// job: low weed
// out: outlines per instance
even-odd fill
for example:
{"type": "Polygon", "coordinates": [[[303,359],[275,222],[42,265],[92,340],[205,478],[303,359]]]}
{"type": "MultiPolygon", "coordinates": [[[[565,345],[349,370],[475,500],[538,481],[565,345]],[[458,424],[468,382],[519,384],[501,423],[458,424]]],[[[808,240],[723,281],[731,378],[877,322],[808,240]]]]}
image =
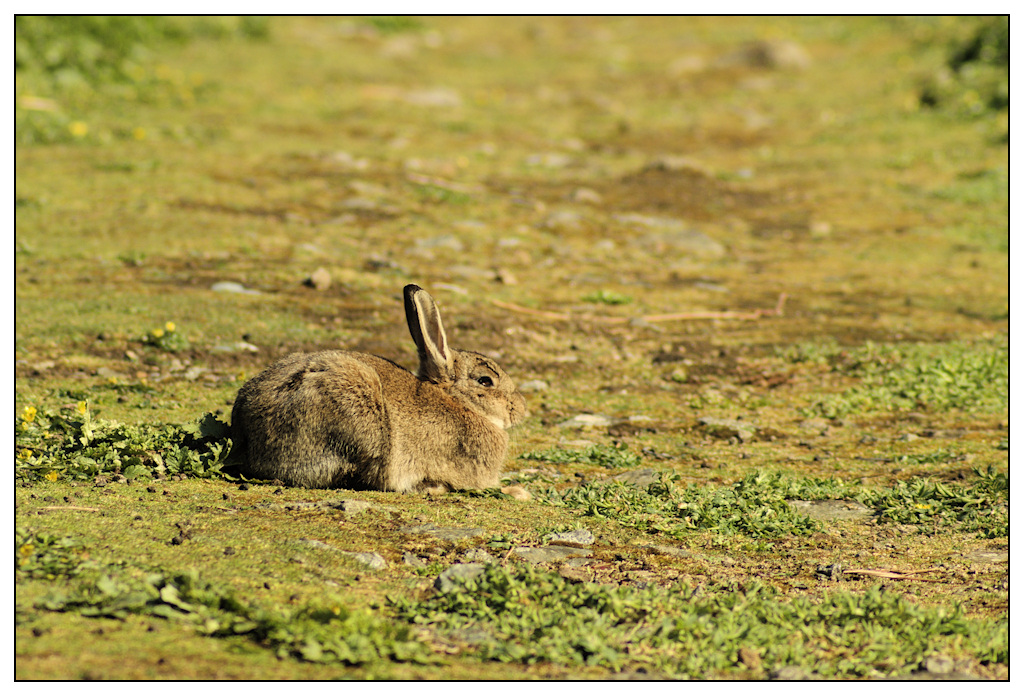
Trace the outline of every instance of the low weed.
{"type": "Polygon", "coordinates": [[[611,586],[567,581],[556,573],[525,566],[506,568],[490,564],[481,575],[463,581],[450,591],[421,599],[391,599],[400,619],[429,628],[447,638],[471,644],[478,660],[602,667],[617,671],[644,670],[675,677],[707,678],[745,671],[753,660],[741,657],[737,645],[756,655],[760,668],[771,673],[789,665],[828,678],[903,676],[919,668],[925,657],[937,651],[953,651],[1000,663],[1009,660],[1006,620],[969,620],[958,606],[927,608],[913,604],[899,594],[876,587],[862,593],[837,592],[815,601],[801,596],[788,601],[774,590],[753,582],[748,587],[655,587],[611,586]]]}
{"type": "Polygon", "coordinates": [[[642,463],[642,458],[624,446],[593,445],[581,450],[565,449],[556,447],[545,450],[526,453],[520,456],[521,460],[546,462],[553,464],[565,464],[570,463],[591,465],[609,469],[635,468],[642,463]]]}
{"type": "Polygon", "coordinates": [[[798,361],[831,362],[835,371],[859,378],[862,383],[840,394],[826,396],[804,410],[806,414],[837,418],[856,413],[921,410],[936,412],[946,412],[954,409],[972,412],[997,413],[1008,408],[1009,349],[1006,340],[984,343],[916,344],[868,344],[857,350],[821,355],[795,353],[791,359],[798,361]]]}
{"type": "Polygon", "coordinates": [[[211,414],[186,425],[130,425],[94,418],[87,401],[82,400],[71,408],[55,413],[41,411],[32,406],[26,407],[15,423],[15,478],[20,482],[70,480],[92,480],[100,474],[119,475],[126,479],[151,478],[175,474],[202,477],[220,475],[230,450],[229,427],[211,414]]]}
{"type": "MultiPolygon", "coordinates": [[[[214,637],[243,637],[275,653],[278,659],[292,658],[319,663],[365,664],[385,660],[427,663],[436,660],[428,647],[413,638],[408,627],[377,616],[365,610],[349,610],[339,601],[326,599],[293,609],[265,608],[237,599],[231,591],[204,581],[195,570],[179,573],[152,572],[108,566],[94,568],[89,577],[62,584],[35,602],[32,609],[56,612],[74,612],[83,616],[124,619],[133,614],[191,623],[199,634],[214,637]]],[[[40,559],[53,557],[53,548],[80,549],[73,541],[59,540],[47,545],[48,552],[27,554],[40,559]]],[[[37,576],[40,571],[41,561],[19,566],[19,575],[37,576]]],[[[81,564],[67,563],[57,571],[69,577],[76,575],[81,564]]],[[[37,544],[42,537],[26,535],[22,547],[37,544]]],[[[19,606],[19,612],[24,618],[30,610],[19,606]]]]}

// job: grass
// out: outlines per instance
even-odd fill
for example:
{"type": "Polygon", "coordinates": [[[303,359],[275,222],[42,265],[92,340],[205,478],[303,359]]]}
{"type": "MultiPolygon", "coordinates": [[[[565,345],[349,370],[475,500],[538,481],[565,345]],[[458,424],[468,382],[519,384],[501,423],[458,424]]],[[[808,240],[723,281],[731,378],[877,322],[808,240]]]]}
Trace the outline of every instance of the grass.
{"type": "Polygon", "coordinates": [[[1009,345],[1008,92],[1003,18],[509,18],[25,18],[16,22],[14,391],[16,676],[21,679],[606,679],[618,674],[713,679],[934,677],[943,663],[959,676],[1008,678],[1009,345]],[[226,419],[238,387],[277,357],[296,350],[342,347],[414,364],[398,293],[408,281],[430,288],[441,305],[452,344],[494,355],[516,380],[547,384],[527,394],[531,417],[513,432],[506,479],[532,491],[530,502],[487,490],[436,496],[294,489],[231,477],[226,419]],[[590,531],[595,540],[566,561],[523,566],[516,549],[561,544],[557,532],[590,531]],[[809,519],[789,501],[853,501],[869,508],[863,520],[809,519]],[[807,54],[801,67],[764,66],[744,47],[790,40],[807,54]],[[450,593],[433,588],[437,575],[484,552],[494,563],[450,593]],[[646,218],[716,242],[714,254],[694,253],[639,223],[646,218]],[[480,536],[451,540],[403,529],[482,529],[480,536]],[[568,427],[577,414],[607,415],[612,426],[568,427]],[[818,572],[818,568],[898,571],[894,577],[818,572]],[[640,320],[700,313],[756,319],[640,320]],[[319,267],[332,277],[321,291],[303,282],[319,267]],[[369,569],[349,555],[372,552],[387,565],[369,569]],[[358,514],[341,510],[341,499],[370,503],[358,514]],[[214,290],[229,281],[259,294],[214,290]]]}

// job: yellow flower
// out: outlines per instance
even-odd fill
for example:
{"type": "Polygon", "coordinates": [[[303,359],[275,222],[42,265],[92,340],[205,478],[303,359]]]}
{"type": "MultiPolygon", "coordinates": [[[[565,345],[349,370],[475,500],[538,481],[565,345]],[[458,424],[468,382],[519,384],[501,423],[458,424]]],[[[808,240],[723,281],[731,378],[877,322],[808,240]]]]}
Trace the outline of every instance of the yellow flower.
{"type": "Polygon", "coordinates": [[[22,545],[19,549],[19,554],[23,557],[28,557],[32,555],[34,551],[34,544],[30,543],[27,543],[22,545]]]}
{"type": "Polygon", "coordinates": [[[51,471],[44,476],[49,481],[54,482],[59,479],[59,474],[55,471],[51,471]]]}
{"type": "Polygon", "coordinates": [[[88,405],[86,401],[79,401],[76,406],[76,409],[81,415],[85,415],[88,411],[88,405]]]}
{"type": "Polygon", "coordinates": [[[158,328],[153,331],[152,334],[154,338],[158,339],[164,336],[164,332],[165,333],[163,329],[158,328]]]}
{"type": "Polygon", "coordinates": [[[68,129],[72,136],[76,138],[83,138],[88,132],[88,125],[81,121],[74,121],[69,124],[68,129]]]}
{"type": "Polygon", "coordinates": [[[132,130],[132,137],[136,140],[143,140],[146,138],[147,134],[145,129],[141,127],[137,127],[132,130]]]}
{"type": "Polygon", "coordinates": [[[165,328],[167,332],[174,332],[176,329],[176,325],[172,322],[168,321],[165,325],[164,329],[165,328]]]}
{"type": "Polygon", "coordinates": [[[37,409],[32,406],[26,406],[24,409],[22,418],[24,422],[29,423],[33,422],[37,414],[37,409]]]}
{"type": "Polygon", "coordinates": [[[20,450],[18,454],[18,458],[23,460],[28,459],[32,456],[32,449],[25,448],[25,449],[20,450]]]}

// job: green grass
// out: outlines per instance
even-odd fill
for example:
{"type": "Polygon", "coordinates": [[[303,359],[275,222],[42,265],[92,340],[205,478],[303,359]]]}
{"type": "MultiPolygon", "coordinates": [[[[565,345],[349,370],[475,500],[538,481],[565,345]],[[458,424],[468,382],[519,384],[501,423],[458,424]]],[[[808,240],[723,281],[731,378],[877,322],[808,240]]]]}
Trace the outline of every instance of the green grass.
{"type": "Polygon", "coordinates": [[[771,589],[755,583],[741,589],[731,586],[620,588],[569,582],[555,574],[521,566],[507,569],[492,565],[477,577],[452,590],[424,600],[394,600],[399,617],[434,630],[438,635],[471,642],[475,659],[529,664],[545,662],[570,666],[597,666],[616,671],[646,671],[654,676],[704,679],[749,671],[765,673],[792,666],[824,678],[903,677],[921,666],[921,655],[950,651],[996,662],[1009,659],[1004,623],[968,620],[959,609],[924,609],[895,593],[876,588],[864,593],[833,592],[816,601],[786,601],[771,589]],[[742,653],[745,649],[756,656],[756,662],[742,653]]]}
{"type": "Polygon", "coordinates": [[[606,679],[618,672],[758,680],[803,672],[847,678],[909,677],[938,655],[974,677],[1006,678],[1009,427],[1008,85],[1004,18],[746,17],[643,18],[329,17],[23,17],[15,22],[15,356],[16,676],[21,679],[606,679]],[[492,490],[436,496],[295,489],[229,477],[225,420],[241,383],[286,352],[327,348],[362,350],[414,365],[399,292],[409,281],[428,287],[441,304],[451,345],[493,355],[517,381],[542,380],[548,388],[526,394],[531,416],[513,434],[505,479],[534,493],[526,502],[492,490]],[[721,257],[701,259],[620,222],[636,215],[673,220],[722,244],[721,257]],[[518,566],[516,548],[549,544],[557,532],[585,529],[595,535],[587,556],[528,570],[518,566]],[[487,574],[448,597],[431,589],[435,576],[482,550],[496,560],[487,574]],[[796,500],[857,500],[875,513],[868,521],[809,520],[786,502],[796,500]],[[802,68],[758,65],[747,46],[789,40],[807,54],[802,68]],[[880,570],[932,570],[925,580],[820,577],[815,568],[838,565],[880,570]],[[400,530],[428,525],[483,529],[482,536],[452,542],[400,530]],[[613,426],[575,429],[562,425],[580,413],[607,414],[613,426]],[[747,424],[750,437],[723,437],[704,417],[747,424]],[[379,552],[388,566],[372,571],[341,552],[379,552]],[[371,503],[352,517],[331,505],[348,497],[371,503]],[[318,267],[332,276],[327,290],[303,284],[318,267]],[[258,295],[214,292],[223,280],[260,291],[258,295]],[[672,319],[708,312],[732,319],[672,319]]]}

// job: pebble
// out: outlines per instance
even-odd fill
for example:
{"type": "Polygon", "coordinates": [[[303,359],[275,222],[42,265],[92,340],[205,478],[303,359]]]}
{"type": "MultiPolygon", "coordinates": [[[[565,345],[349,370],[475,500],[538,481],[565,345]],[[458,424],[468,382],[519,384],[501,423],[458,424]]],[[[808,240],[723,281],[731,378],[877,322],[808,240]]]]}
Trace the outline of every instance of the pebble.
{"type": "Polygon", "coordinates": [[[554,534],[549,538],[548,543],[552,545],[570,545],[588,546],[593,545],[595,539],[594,535],[591,531],[584,529],[578,529],[554,534]]]}
{"type": "Polygon", "coordinates": [[[598,192],[589,188],[581,187],[575,189],[570,195],[570,200],[574,202],[598,205],[602,203],[603,199],[598,192]]]}
{"type": "Polygon", "coordinates": [[[728,419],[709,417],[703,417],[698,421],[705,429],[708,434],[717,439],[727,439],[736,438],[741,442],[746,442],[752,440],[757,431],[757,427],[753,423],[728,419]]]}
{"type": "Polygon", "coordinates": [[[441,108],[450,108],[457,107],[462,105],[462,99],[458,92],[449,88],[438,87],[425,89],[411,90],[405,93],[403,98],[406,103],[418,106],[441,108]]]}
{"type": "Polygon", "coordinates": [[[426,567],[426,563],[420,558],[414,554],[408,551],[403,553],[403,563],[408,566],[415,568],[419,568],[426,567]]]}
{"type": "Polygon", "coordinates": [[[489,553],[483,549],[479,548],[475,548],[467,551],[462,558],[468,563],[495,563],[496,559],[489,553]]]}
{"type": "Polygon", "coordinates": [[[421,525],[401,527],[399,531],[406,534],[423,534],[447,541],[455,541],[483,536],[487,533],[483,528],[476,528],[438,527],[432,523],[427,523],[421,525]]]}
{"type": "Polygon", "coordinates": [[[848,500],[817,500],[813,501],[797,500],[789,500],[789,505],[796,511],[806,515],[812,519],[824,521],[837,520],[865,520],[874,516],[874,510],[856,501],[848,500]]]}
{"type": "Polygon", "coordinates": [[[423,249],[448,249],[460,252],[464,250],[464,245],[458,238],[453,235],[441,235],[434,237],[417,239],[415,243],[418,248],[423,249]]]}
{"type": "Polygon", "coordinates": [[[580,414],[558,424],[558,427],[577,428],[605,428],[613,424],[613,420],[609,417],[597,414],[580,414]]]}
{"type": "Polygon", "coordinates": [[[211,352],[222,352],[226,353],[241,352],[259,352],[259,348],[253,344],[243,341],[238,341],[230,344],[219,344],[210,348],[211,352]]]}
{"type": "Polygon", "coordinates": [[[370,502],[361,500],[342,500],[333,503],[329,503],[329,507],[339,510],[349,515],[355,515],[366,511],[374,507],[370,502]]]}
{"type": "Polygon", "coordinates": [[[306,279],[305,284],[319,291],[327,290],[331,284],[331,277],[329,272],[323,267],[319,267],[306,279]]]}
{"type": "Polygon", "coordinates": [[[351,559],[363,565],[375,570],[383,569],[387,567],[387,563],[384,558],[375,552],[356,552],[344,551],[318,540],[308,539],[300,539],[299,542],[305,545],[313,548],[331,551],[351,559]]]}
{"type": "Polygon", "coordinates": [[[483,574],[487,565],[483,563],[463,563],[453,565],[441,573],[436,579],[434,585],[435,589],[442,593],[447,593],[459,586],[462,583],[476,578],[483,574]]]}
{"type": "Polygon", "coordinates": [[[519,391],[523,393],[528,393],[546,391],[550,388],[549,384],[543,380],[529,380],[519,385],[519,391]]]}
{"type": "Polygon", "coordinates": [[[581,230],[585,222],[584,216],[579,212],[567,210],[562,210],[553,212],[544,218],[540,225],[541,228],[555,232],[572,232],[581,230]]]}
{"type": "Polygon", "coordinates": [[[659,254],[669,250],[691,254],[703,258],[711,259],[724,257],[727,251],[724,245],[701,232],[693,229],[684,221],[673,218],[657,217],[637,214],[614,215],[615,221],[629,228],[650,231],[638,240],[639,244],[651,251],[659,254]]]}
{"type": "Polygon", "coordinates": [[[642,488],[657,482],[660,478],[658,473],[652,468],[645,468],[627,471],[616,475],[609,480],[634,485],[642,488]]]}
{"type": "Polygon", "coordinates": [[[562,546],[546,546],[542,547],[517,547],[513,549],[513,554],[526,561],[532,564],[559,562],[568,558],[582,556],[589,556],[590,552],[585,550],[572,547],[562,546]]]}
{"type": "Polygon", "coordinates": [[[243,294],[248,294],[257,295],[261,293],[258,290],[250,289],[239,283],[230,281],[223,281],[215,283],[211,286],[211,290],[215,292],[221,292],[243,294]]]}

